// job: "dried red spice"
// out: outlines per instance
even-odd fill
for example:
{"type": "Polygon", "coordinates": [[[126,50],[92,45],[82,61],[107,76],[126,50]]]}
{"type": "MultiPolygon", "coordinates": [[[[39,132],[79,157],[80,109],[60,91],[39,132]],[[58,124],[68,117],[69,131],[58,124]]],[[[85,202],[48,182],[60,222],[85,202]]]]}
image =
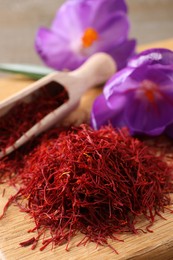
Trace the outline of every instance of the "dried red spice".
{"type": "Polygon", "coordinates": [[[32,237],[32,238],[26,241],[20,243],[21,246],[24,247],[34,244],[35,240],[36,240],[35,237],[32,237]]]}
{"type": "MultiPolygon", "coordinates": [[[[81,125],[80,127],[62,131],[61,133],[55,129],[43,134],[36,146],[25,156],[23,164],[19,163],[18,173],[13,179],[13,183],[20,183],[20,189],[15,199],[21,210],[27,212],[33,217],[35,224],[33,231],[38,230],[38,236],[29,240],[29,244],[33,241],[33,249],[43,234],[43,241],[42,251],[48,244],[59,245],[65,242],[67,243],[66,249],[68,249],[71,238],[79,232],[84,233],[84,238],[79,245],[92,241],[100,245],[108,245],[108,238],[117,239],[115,235],[125,231],[137,233],[136,222],[139,216],[144,216],[149,222],[145,230],[150,231],[150,227],[153,223],[156,215],[160,214],[170,202],[169,192],[173,190],[171,179],[171,168],[158,157],[154,156],[150,151],[148,147],[138,140],[129,136],[127,132],[117,132],[110,126],[104,127],[96,132],[86,125],[81,125]],[[50,237],[45,238],[44,234],[48,231],[50,231],[50,237]],[[22,203],[24,197],[27,201],[27,205],[22,203]]],[[[9,166],[10,160],[5,159],[9,166]]],[[[26,240],[23,245],[28,245],[26,240]]]]}
{"type": "Polygon", "coordinates": [[[33,93],[31,102],[25,101],[27,102],[20,102],[17,104],[6,114],[0,118],[0,150],[4,149],[11,145],[24,133],[28,130],[45,116],[52,111],[60,106],[68,100],[68,94],[66,90],[62,86],[55,82],[52,82],[42,87],[39,91],[33,93]]]}

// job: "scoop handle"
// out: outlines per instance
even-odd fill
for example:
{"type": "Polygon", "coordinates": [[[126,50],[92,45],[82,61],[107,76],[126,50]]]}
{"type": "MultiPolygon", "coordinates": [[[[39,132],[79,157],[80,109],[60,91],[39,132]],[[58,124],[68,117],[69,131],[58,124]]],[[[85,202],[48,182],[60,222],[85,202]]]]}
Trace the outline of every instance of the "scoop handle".
{"type": "Polygon", "coordinates": [[[70,72],[69,74],[77,78],[78,78],[78,86],[75,87],[75,91],[84,92],[90,87],[101,84],[105,83],[115,72],[116,70],[116,66],[115,62],[112,57],[108,54],[104,53],[96,53],[87,60],[84,64],[74,71],[70,72]],[[81,83],[85,83],[81,85],[81,83]]]}

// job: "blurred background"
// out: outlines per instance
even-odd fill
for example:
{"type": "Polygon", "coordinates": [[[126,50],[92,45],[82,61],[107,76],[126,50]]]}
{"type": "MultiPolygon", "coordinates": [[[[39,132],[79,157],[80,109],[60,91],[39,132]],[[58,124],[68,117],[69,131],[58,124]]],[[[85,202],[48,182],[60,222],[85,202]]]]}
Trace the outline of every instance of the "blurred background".
{"type": "MultiPolygon", "coordinates": [[[[36,64],[42,64],[34,49],[34,42],[35,34],[39,26],[45,26],[49,27],[59,6],[65,1],[61,0],[51,0],[47,1],[41,0],[29,0],[25,1],[21,0],[0,0],[0,63],[5,62],[25,63],[36,64]]],[[[165,39],[172,38],[173,36],[173,0],[126,0],[129,8],[129,13],[131,24],[130,36],[137,38],[139,45],[165,39]]]]}

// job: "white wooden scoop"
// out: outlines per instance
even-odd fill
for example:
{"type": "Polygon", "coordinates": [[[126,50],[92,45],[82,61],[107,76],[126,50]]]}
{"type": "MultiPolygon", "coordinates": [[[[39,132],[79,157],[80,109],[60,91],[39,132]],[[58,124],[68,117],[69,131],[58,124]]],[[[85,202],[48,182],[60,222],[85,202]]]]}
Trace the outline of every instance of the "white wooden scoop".
{"type": "MultiPolygon", "coordinates": [[[[56,109],[47,115],[40,121],[37,123],[18,139],[15,143],[4,150],[0,151],[0,158],[1,158],[10,153],[24,144],[33,137],[38,135],[49,128],[58,123],[73,110],[76,108],[79,103],[81,97],[87,89],[88,89],[99,84],[101,84],[108,80],[115,72],[116,68],[114,60],[107,54],[103,53],[97,53],[90,58],[79,68],[71,72],[56,72],[48,75],[28,86],[21,91],[10,97],[0,102],[0,117],[4,116],[10,109],[20,102],[26,102],[26,100],[32,99],[32,94],[39,91],[42,87],[51,82],[56,82],[65,88],[67,92],[69,97],[68,101],[64,103],[56,109]]],[[[19,115],[20,117],[25,115],[19,115]]]]}

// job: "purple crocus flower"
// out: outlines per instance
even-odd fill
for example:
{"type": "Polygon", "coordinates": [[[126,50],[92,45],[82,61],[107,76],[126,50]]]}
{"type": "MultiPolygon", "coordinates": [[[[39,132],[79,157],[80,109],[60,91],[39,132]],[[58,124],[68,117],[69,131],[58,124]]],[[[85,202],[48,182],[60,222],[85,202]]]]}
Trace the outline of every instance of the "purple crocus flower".
{"type": "Polygon", "coordinates": [[[164,132],[173,137],[173,52],[166,49],[150,49],[139,54],[129,61],[128,66],[113,76],[107,83],[104,88],[103,94],[102,94],[95,100],[92,111],[92,126],[97,129],[106,124],[112,123],[114,127],[120,127],[124,126],[128,127],[132,135],[137,134],[144,134],[153,136],[162,134],[164,132]]]}
{"type": "Polygon", "coordinates": [[[124,0],[69,0],[64,3],[60,9],[59,9],[50,29],[40,28],[37,33],[35,43],[36,50],[44,62],[49,66],[55,69],[60,70],[66,69],[73,70],[80,66],[88,57],[97,52],[105,52],[111,55],[116,61],[118,69],[120,69],[125,66],[128,59],[134,54],[135,44],[135,40],[128,40],[129,24],[127,13],[127,7],[124,0]]]}

